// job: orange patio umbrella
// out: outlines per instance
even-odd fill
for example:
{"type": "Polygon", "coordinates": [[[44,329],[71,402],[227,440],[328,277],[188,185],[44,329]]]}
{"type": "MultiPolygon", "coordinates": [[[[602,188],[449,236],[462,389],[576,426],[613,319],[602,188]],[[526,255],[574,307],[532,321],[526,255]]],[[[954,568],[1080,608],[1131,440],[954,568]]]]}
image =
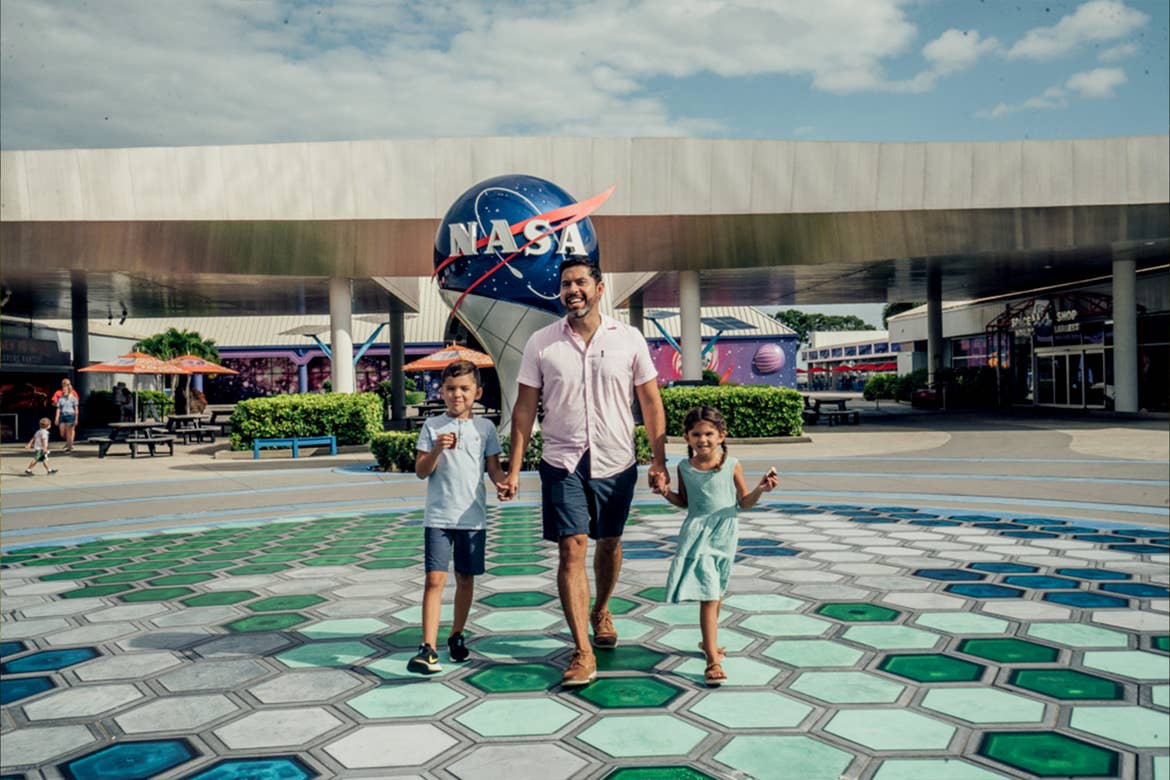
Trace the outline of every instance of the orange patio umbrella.
{"type": "Polygon", "coordinates": [[[494,362],[489,355],[465,347],[453,345],[446,347],[431,354],[408,363],[403,366],[403,371],[416,371],[441,370],[450,364],[459,360],[467,360],[471,362],[478,368],[489,368],[494,367],[494,362]]]}
{"type": "Polygon", "coordinates": [[[185,369],[174,365],[150,355],[139,352],[131,352],[104,363],[96,364],[78,369],[79,372],[110,373],[119,373],[131,375],[134,389],[135,411],[135,419],[138,415],[138,396],[136,384],[138,375],[178,375],[191,373],[185,369]]]}
{"type": "Polygon", "coordinates": [[[189,354],[170,359],[166,362],[172,365],[183,369],[184,373],[195,374],[224,375],[234,375],[240,373],[234,370],[197,356],[189,354]]]}

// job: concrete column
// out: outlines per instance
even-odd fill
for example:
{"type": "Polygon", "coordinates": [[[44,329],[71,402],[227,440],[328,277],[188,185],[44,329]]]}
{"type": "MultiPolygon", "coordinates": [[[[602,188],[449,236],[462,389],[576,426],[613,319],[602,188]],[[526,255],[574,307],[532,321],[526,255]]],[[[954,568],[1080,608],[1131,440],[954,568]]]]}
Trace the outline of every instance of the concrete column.
{"type": "Polygon", "coordinates": [[[643,292],[638,292],[629,297],[629,322],[639,333],[643,332],[644,320],[644,315],[643,292]]]}
{"type": "Polygon", "coordinates": [[[943,337],[941,298],[941,272],[938,259],[932,257],[928,260],[927,277],[927,354],[928,382],[933,386],[939,378],[942,367],[944,342],[943,337]]]}
{"type": "Polygon", "coordinates": [[[352,309],[351,285],[349,279],[338,277],[331,277],[329,283],[332,383],[334,392],[353,393],[355,389],[353,359],[352,325],[351,321],[352,309]]]}
{"type": "Polygon", "coordinates": [[[679,273],[680,333],[682,380],[698,380],[702,379],[701,309],[699,275],[698,271],[683,271],[679,273]]]}
{"type": "Polygon", "coordinates": [[[308,363],[303,363],[297,365],[298,381],[298,393],[305,393],[309,392],[309,386],[308,363]]]}
{"type": "Polygon", "coordinates": [[[89,373],[76,373],[78,369],[89,365],[88,294],[87,276],[83,270],[71,270],[71,318],[72,340],[72,360],[74,371],[72,381],[79,398],[84,401],[89,392],[91,381],[89,373]]]}
{"type": "Polygon", "coordinates": [[[1138,383],[1139,379],[1137,333],[1136,284],[1136,265],[1134,259],[1115,256],[1112,264],[1113,276],[1112,285],[1113,307],[1113,349],[1114,407],[1116,411],[1136,413],[1139,409],[1138,383]]]}
{"type": "Polygon", "coordinates": [[[389,307],[389,336],[390,346],[389,355],[391,371],[391,419],[396,422],[405,419],[405,377],[403,369],[405,362],[405,307],[397,297],[391,296],[389,307]]]}

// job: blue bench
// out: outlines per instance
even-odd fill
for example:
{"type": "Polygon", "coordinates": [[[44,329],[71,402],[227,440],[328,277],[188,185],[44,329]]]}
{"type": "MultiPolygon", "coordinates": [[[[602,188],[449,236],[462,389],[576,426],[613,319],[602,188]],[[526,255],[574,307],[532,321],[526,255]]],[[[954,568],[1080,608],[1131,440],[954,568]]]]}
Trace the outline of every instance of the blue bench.
{"type": "Polygon", "coordinates": [[[260,447],[291,447],[293,459],[299,457],[299,447],[307,445],[330,445],[330,455],[337,455],[336,435],[331,435],[325,436],[264,438],[257,438],[253,440],[253,453],[254,459],[260,459],[260,447]]]}

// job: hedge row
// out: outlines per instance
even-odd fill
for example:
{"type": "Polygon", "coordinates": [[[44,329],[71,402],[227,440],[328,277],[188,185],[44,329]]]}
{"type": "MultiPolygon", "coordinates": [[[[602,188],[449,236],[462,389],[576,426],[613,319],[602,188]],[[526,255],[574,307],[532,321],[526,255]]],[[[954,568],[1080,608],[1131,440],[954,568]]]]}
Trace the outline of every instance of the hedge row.
{"type": "MultiPolygon", "coordinates": [[[[370,448],[380,468],[386,471],[413,472],[415,466],[418,432],[388,432],[376,434],[371,440],[370,448]]],[[[648,464],[653,457],[648,436],[644,427],[637,426],[634,433],[635,454],[638,464],[648,464]]],[[[536,470],[542,455],[542,438],[539,432],[534,432],[525,453],[522,465],[522,470],[536,470]]],[[[508,436],[501,437],[502,460],[507,460],[510,456],[510,444],[508,436]]]]}
{"type": "Polygon", "coordinates": [[[715,407],[723,414],[728,426],[728,436],[732,438],[749,438],[799,436],[803,434],[803,396],[793,389],[761,386],[682,386],[670,388],[664,388],[661,392],[667,420],[667,434],[671,436],[683,436],[682,426],[686,413],[696,406],[705,405],[715,407]]]}
{"type": "Polygon", "coordinates": [[[366,444],[383,429],[383,408],[381,399],[376,393],[317,393],[291,394],[243,400],[237,403],[231,418],[233,429],[230,439],[232,450],[248,450],[255,438],[336,435],[338,445],[366,444]]]}

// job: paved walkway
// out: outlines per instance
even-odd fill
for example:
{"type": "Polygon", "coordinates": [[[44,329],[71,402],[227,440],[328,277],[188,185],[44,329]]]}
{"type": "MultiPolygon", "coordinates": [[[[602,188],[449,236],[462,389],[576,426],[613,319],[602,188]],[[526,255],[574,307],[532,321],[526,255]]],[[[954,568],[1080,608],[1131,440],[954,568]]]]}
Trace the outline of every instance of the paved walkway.
{"type": "Polygon", "coordinates": [[[24,478],[25,452],[2,450],[0,764],[7,777],[274,777],[576,778],[775,777],[883,780],[1057,776],[1170,778],[1170,577],[1167,570],[1168,442],[1165,420],[938,415],[868,407],[860,427],[811,428],[809,443],[732,446],[750,474],[778,466],[783,487],[742,518],[741,549],[720,625],[731,683],[715,691],[702,686],[696,606],[663,604],[661,589],[681,514],[648,493],[640,494],[624,542],[625,562],[614,608],[622,645],[601,657],[602,680],[576,693],[555,685],[569,650],[555,589],[555,559],[538,537],[537,483],[526,478],[518,502],[492,506],[488,574],[477,582],[469,661],[422,680],[404,671],[418,640],[423,484],[411,475],[373,473],[367,454],[253,461],[215,459],[212,447],[179,447],[175,458],[61,457],[57,476],[24,478]]]}

